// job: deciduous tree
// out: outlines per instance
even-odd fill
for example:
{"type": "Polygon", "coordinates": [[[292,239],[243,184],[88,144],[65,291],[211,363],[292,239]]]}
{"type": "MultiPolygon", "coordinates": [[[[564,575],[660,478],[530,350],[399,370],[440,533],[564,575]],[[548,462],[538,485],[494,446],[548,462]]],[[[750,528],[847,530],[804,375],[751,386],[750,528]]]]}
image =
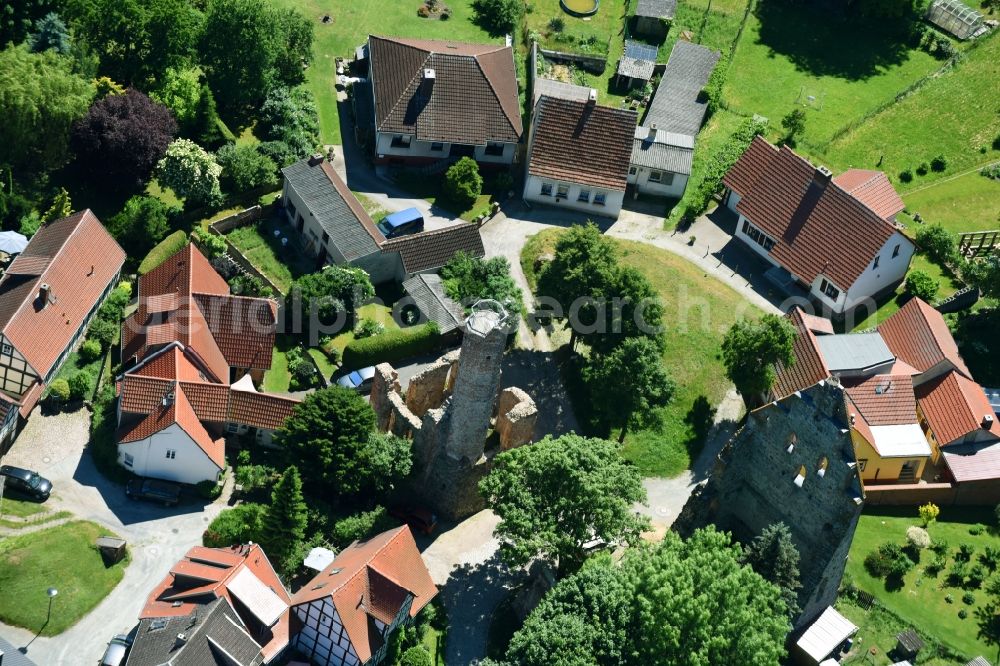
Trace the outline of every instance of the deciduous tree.
{"type": "Polygon", "coordinates": [[[509,314],[515,316],[521,312],[523,306],[521,290],[510,275],[510,262],[505,257],[495,257],[488,259],[474,257],[463,251],[456,253],[440,271],[448,294],[452,298],[468,306],[481,299],[492,299],[504,305],[509,314]]]}
{"type": "Polygon", "coordinates": [[[739,320],[729,329],[722,343],[723,360],[728,376],[751,409],[760,404],[772,387],[776,379],[775,363],[779,362],[787,366],[795,362],[793,347],[796,331],[787,320],[777,315],[767,314],[759,321],[739,320]]]}
{"type": "Polygon", "coordinates": [[[186,132],[191,130],[201,102],[202,85],[201,81],[202,75],[200,68],[196,67],[182,68],[168,68],[165,72],[157,87],[150,93],[150,97],[169,108],[173,113],[182,130],[186,132]]]}
{"type": "Polygon", "coordinates": [[[506,562],[517,567],[539,557],[557,566],[562,575],[577,571],[587,555],[583,545],[596,539],[611,544],[623,543],[634,544],[648,525],[648,520],[636,514],[633,505],[647,497],[638,470],[621,458],[616,445],[607,441],[568,434],[556,439],[548,437],[530,446],[518,448],[499,454],[489,475],[480,482],[480,490],[492,509],[502,519],[494,532],[501,538],[500,552],[506,562]]]}
{"type": "Polygon", "coordinates": [[[508,34],[512,34],[523,16],[525,4],[520,0],[474,0],[473,5],[476,21],[492,35],[497,36],[508,34]]]}
{"type": "Polygon", "coordinates": [[[286,304],[293,312],[301,312],[303,335],[313,335],[319,327],[336,328],[341,325],[342,330],[349,330],[353,328],[357,308],[374,296],[374,290],[369,276],[363,269],[345,266],[327,266],[323,270],[303,276],[296,280],[291,289],[286,304]]]}
{"type": "Polygon", "coordinates": [[[226,144],[217,153],[217,160],[222,168],[220,183],[223,189],[230,193],[241,193],[255,188],[277,184],[277,166],[271,158],[261,153],[255,145],[244,145],[226,144]]]}
{"type": "Polygon", "coordinates": [[[443,184],[443,191],[447,199],[456,205],[465,208],[472,206],[481,193],[483,185],[483,179],[479,172],[478,164],[472,159],[468,157],[462,157],[446,171],[443,184]]]}
{"type": "Polygon", "coordinates": [[[108,220],[108,229],[130,257],[138,259],[144,256],[170,232],[171,220],[179,211],[168,206],[158,199],[142,195],[137,195],[130,198],[120,212],[108,220]]]}
{"type": "Polygon", "coordinates": [[[180,197],[184,198],[186,205],[196,206],[217,204],[222,198],[219,180],[221,168],[212,155],[190,140],[184,139],[177,139],[168,146],[164,156],[157,165],[157,178],[161,184],[171,188],[180,197]]]}
{"type": "Polygon", "coordinates": [[[801,109],[794,109],[783,117],[781,123],[786,132],[784,140],[790,147],[795,147],[798,139],[801,135],[805,128],[805,112],[801,109]]]}

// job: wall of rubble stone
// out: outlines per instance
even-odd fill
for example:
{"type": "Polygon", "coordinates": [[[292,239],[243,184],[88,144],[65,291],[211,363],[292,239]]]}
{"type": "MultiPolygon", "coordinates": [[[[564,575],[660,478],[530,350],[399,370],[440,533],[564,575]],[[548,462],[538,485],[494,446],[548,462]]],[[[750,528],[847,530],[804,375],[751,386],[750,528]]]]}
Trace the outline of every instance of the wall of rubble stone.
{"type": "Polygon", "coordinates": [[[526,444],[534,440],[534,433],[538,415],[538,409],[531,397],[521,389],[517,387],[508,387],[501,392],[498,408],[498,413],[495,424],[495,429],[499,437],[501,450],[506,450],[526,444]]]}

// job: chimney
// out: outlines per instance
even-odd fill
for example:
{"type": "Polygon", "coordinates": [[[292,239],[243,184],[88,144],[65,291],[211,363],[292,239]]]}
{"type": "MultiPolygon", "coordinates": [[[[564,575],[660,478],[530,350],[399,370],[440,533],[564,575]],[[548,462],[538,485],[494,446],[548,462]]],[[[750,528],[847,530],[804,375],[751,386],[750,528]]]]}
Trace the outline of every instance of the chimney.
{"type": "Polygon", "coordinates": [[[986,414],[983,418],[981,423],[982,429],[988,430],[992,427],[994,420],[994,416],[990,414],[986,414]]]}
{"type": "Polygon", "coordinates": [[[832,177],[832,173],[830,169],[824,166],[817,166],[815,172],[815,180],[820,183],[825,184],[829,183],[832,177]]]}
{"type": "Polygon", "coordinates": [[[324,161],[323,154],[317,153],[311,155],[308,162],[309,166],[316,166],[320,164],[324,161]]]}
{"type": "Polygon", "coordinates": [[[647,141],[654,142],[657,132],[657,123],[651,123],[648,129],[647,141]]]}
{"type": "Polygon", "coordinates": [[[162,402],[163,406],[168,406],[172,405],[175,399],[175,395],[172,390],[164,395],[162,402]]]}
{"type": "Polygon", "coordinates": [[[425,68],[423,71],[422,80],[420,86],[420,95],[426,98],[429,98],[433,90],[434,82],[437,74],[433,68],[425,68]]]}
{"type": "Polygon", "coordinates": [[[39,298],[42,302],[42,308],[51,303],[55,303],[51,288],[48,283],[41,283],[39,287],[39,298]]]}
{"type": "Polygon", "coordinates": [[[597,90],[592,88],[589,90],[588,104],[592,105],[596,104],[597,100],[597,90]]]}
{"type": "Polygon", "coordinates": [[[182,633],[177,633],[175,641],[174,649],[177,649],[183,646],[186,642],[187,638],[186,634],[182,633]]]}

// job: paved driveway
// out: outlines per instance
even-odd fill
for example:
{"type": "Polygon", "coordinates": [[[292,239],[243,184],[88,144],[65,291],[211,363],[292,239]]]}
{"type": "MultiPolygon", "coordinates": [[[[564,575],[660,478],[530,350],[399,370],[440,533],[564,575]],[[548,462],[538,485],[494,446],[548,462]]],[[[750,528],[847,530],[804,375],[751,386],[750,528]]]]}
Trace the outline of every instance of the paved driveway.
{"type": "MultiPolygon", "coordinates": [[[[93,611],[64,633],[52,638],[38,637],[28,647],[27,656],[40,665],[50,666],[95,663],[100,659],[107,642],[114,634],[124,632],[133,626],[149,592],[168,573],[170,568],[191,546],[200,544],[202,532],[224,506],[221,501],[208,505],[191,500],[171,509],[147,503],[127,500],[121,487],[110,482],[97,471],[90,456],[83,451],[88,438],[89,412],[82,410],[68,414],[44,415],[37,408],[3,462],[33,468],[53,482],[54,492],[46,507],[53,511],[69,510],[78,518],[97,522],[127,540],[132,560],[119,584],[93,611]]],[[[33,638],[33,632],[0,624],[0,634],[16,646],[23,647],[33,638]]],[[[52,611],[58,613],[58,596],[52,611]]],[[[58,588],[58,579],[51,584],[58,588]]]]}

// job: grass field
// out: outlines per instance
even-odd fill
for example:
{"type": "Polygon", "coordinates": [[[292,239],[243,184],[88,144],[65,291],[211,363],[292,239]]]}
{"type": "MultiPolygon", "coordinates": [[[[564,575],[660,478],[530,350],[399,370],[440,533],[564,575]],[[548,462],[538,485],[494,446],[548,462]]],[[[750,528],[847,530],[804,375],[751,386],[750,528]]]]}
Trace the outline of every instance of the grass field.
{"type": "Polygon", "coordinates": [[[263,381],[263,391],[282,393],[288,392],[291,378],[288,368],[288,363],[286,354],[289,349],[296,344],[293,338],[287,335],[278,335],[275,340],[275,344],[272,350],[272,359],[271,366],[265,374],[263,381]]]}
{"type": "Polygon", "coordinates": [[[226,238],[235,245],[254,266],[269,278],[282,293],[287,293],[296,278],[315,271],[317,267],[315,259],[305,256],[297,245],[295,238],[289,238],[289,243],[283,247],[280,239],[294,233],[290,227],[273,216],[255,225],[244,226],[227,233],[226,238]],[[273,235],[275,231],[279,232],[278,236],[273,235]]]}
{"type": "Polygon", "coordinates": [[[833,141],[823,152],[833,166],[840,170],[850,167],[873,168],[877,165],[896,181],[899,173],[906,169],[914,169],[921,163],[941,154],[947,158],[947,170],[942,174],[930,173],[923,177],[917,177],[911,186],[915,188],[932,179],[957,173],[987,162],[1000,160],[1000,151],[994,150],[991,144],[1000,133],[1000,115],[995,104],[984,103],[986,89],[1000,78],[1000,36],[995,32],[980,40],[952,70],[931,81],[898,103],[892,105],[856,129],[833,141]]]}
{"type": "Polygon", "coordinates": [[[97,537],[111,534],[104,528],[92,522],[76,521],[29,534],[0,541],[0,620],[49,636],[60,634],[94,608],[122,579],[128,559],[107,568],[93,543],[97,537]],[[45,624],[49,600],[45,589],[55,586],[59,594],[53,599],[51,620],[45,624]]]}
{"type": "MultiPolygon", "coordinates": [[[[866,611],[849,599],[841,598],[836,602],[836,609],[859,628],[854,638],[854,647],[849,655],[841,663],[845,665],[891,666],[896,662],[886,654],[896,647],[898,633],[913,626],[880,606],[873,606],[871,610],[866,611]],[[868,651],[874,646],[877,650],[877,654],[873,656],[868,651]]],[[[922,666],[953,666],[957,663],[965,663],[955,658],[951,651],[937,644],[934,638],[928,635],[923,627],[916,627],[925,643],[925,647],[921,650],[918,663],[922,666]]]]}
{"type": "Polygon", "coordinates": [[[0,516],[24,518],[45,512],[46,510],[43,504],[35,502],[16,499],[5,496],[0,501],[0,516]]]}
{"type": "Polygon", "coordinates": [[[314,58],[307,71],[307,83],[315,95],[320,119],[321,141],[325,144],[341,144],[338,110],[335,87],[336,71],[335,58],[339,56],[347,58],[353,57],[355,48],[364,42],[369,34],[478,42],[501,42],[500,38],[491,37],[472,21],[471,0],[448,0],[447,5],[452,11],[451,20],[443,21],[420,18],[416,12],[420,0],[355,0],[351,2],[336,0],[270,0],[274,5],[284,8],[297,8],[314,21],[314,58]],[[334,19],[328,24],[321,23],[321,18],[328,14],[334,19]]]}
{"type": "MultiPolygon", "coordinates": [[[[673,476],[686,469],[700,450],[715,407],[720,402],[731,385],[725,376],[720,357],[721,342],[725,332],[740,316],[757,317],[760,312],[722,282],[705,279],[703,271],[672,253],[641,243],[616,240],[622,263],[637,268],[649,279],[658,292],[664,306],[665,339],[664,364],[678,386],[673,402],[662,410],[661,426],[653,429],[628,434],[622,454],[637,465],[645,476],[673,476]]],[[[560,230],[546,230],[529,240],[522,254],[522,265],[529,271],[540,254],[552,251],[560,230]]],[[[584,415],[588,410],[578,399],[575,412],[584,415]]]]}
{"type": "Polygon", "coordinates": [[[910,213],[919,213],[926,223],[939,223],[953,233],[1000,229],[1000,181],[987,178],[975,171],[955,178],[940,181],[902,195],[910,213]]]}
{"type": "Polygon", "coordinates": [[[970,565],[976,563],[986,547],[1000,548],[1000,538],[992,527],[995,522],[992,510],[984,508],[960,507],[943,507],[938,520],[927,529],[933,541],[945,541],[949,546],[947,567],[935,577],[926,573],[924,567],[936,557],[933,552],[923,550],[920,562],[905,575],[900,588],[872,577],[863,566],[864,557],[884,543],[895,542],[905,546],[907,527],[921,524],[915,507],[869,508],[860,519],[848,559],[847,571],[855,587],[872,594],[888,609],[910,624],[926,631],[944,645],[971,658],[978,655],[996,655],[996,648],[988,646],[977,637],[975,610],[983,605],[987,596],[983,589],[971,590],[976,600],[970,605],[963,602],[964,589],[946,586],[946,579],[954,561],[954,556],[960,545],[968,544],[975,548],[970,565]],[[978,525],[987,527],[978,535],[971,534],[970,529],[978,525]],[[968,617],[961,620],[958,612],[966,609],[968,617]],[[953,600],[950,604],[945,598],[950,595],[953,600]]]}

